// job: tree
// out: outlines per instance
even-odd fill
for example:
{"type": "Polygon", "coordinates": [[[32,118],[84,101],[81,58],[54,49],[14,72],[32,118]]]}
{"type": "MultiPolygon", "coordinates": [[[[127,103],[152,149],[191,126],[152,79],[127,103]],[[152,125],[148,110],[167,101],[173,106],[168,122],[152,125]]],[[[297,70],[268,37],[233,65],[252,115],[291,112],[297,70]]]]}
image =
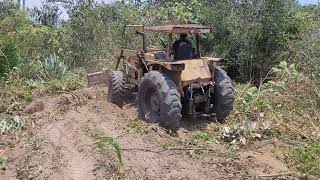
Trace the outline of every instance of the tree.
{"type": "Polygon", "coordinates": [[[0,21],[2,20],[7,16],[8,16],[12,15],[17,8],[18,6],[13,3],[12,1],[8,0],[3,0],[5,1],[0,1],[0,21]]]}
{"type": "Polygon", "coordinates": [[[49,2],[45,2],[39,9],[38,7],[34,7],[31,12],[31,16],[34,20],[37,23],[41,24],[45,26],[53,27],[57,27],[58,25],[58,21],[59,17],[61,14],[58,4],[49,2]]]}

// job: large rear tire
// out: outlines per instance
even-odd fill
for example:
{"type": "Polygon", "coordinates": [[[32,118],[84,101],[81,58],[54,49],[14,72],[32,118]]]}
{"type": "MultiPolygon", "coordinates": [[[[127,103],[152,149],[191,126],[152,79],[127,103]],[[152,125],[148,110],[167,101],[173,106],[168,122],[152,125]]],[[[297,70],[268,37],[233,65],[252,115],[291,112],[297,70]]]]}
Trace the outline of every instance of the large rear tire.
{"type": "Polygon", "coordinates": [[[222,123],[223,123],[226,117],[232,112],[235,99],[234,86],[233,88],[232,82],[230,78],[224,70],[218,67],[216,67],[214,71],[214,78],[213,78],[215,83],[214,96],[213,95],[214,106],[213,110],[216,115],[217,120],[222,123]]]}
{"type": "Polygon", "coordinates": [[[124,73],[121,71],[111,71],[108,80],[108,102],[110,102],[117,105],[117,106],[122,107],[124,103],[125,95],[125,80],[124,73]]]}
{"type": "Polygon", "coordinates": [[[182,107],[181,102],[180,95],[175,84],[170,77],[157,71],[151,71],[146,73],[141,82],[139,86],[138,95],[138,108],[139,118],[148,122],[154,123],[158,123],[162,126],[166,128],[174,130],[179,127],[179,124],[182,117],[181,111],[182,107]]]}

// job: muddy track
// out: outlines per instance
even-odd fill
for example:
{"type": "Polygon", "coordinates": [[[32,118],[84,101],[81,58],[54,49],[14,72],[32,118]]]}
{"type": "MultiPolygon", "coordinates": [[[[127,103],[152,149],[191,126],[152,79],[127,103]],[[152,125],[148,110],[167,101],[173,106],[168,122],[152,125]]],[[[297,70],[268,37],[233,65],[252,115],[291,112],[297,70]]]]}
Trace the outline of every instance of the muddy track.
{"type": "Polygon", "coordinates": [[[279,156],[270,152],[280,145],[276,142],[269,142],[261,143],[255,147],[245,151],[231,152],[229,147],[218,143],[204,144],[196,144],[199,149],[188,149],[187,147],[196,147],[190,139],[194,132],[216,128],[220,125],[202,120],[198,122],[185,121],[177,135],[171,135],[156,125],[147,124],[138,120],[134,104],[129,104],[121,109],[105,101],[106,97],[104,88],[92,88],[53,97],[45,97],[30,104],[26,111],[28,122],[24,131],[20,133],[16,144],[5,152],[10,160],[5,171],[0,172],[0,179],[73,179],[77,180],[100,179],[219,179],[267,179],[271,175],[276,175],[269,179],[297,179],[290,172],[279,156]],[[95,144],[97,136],[114,137],[119,143],[121,147],[125,173],[120,175],[117,171],[117,164],[114,154],[110,148],[100,150],[95,144]],[[201,148],[207,149],[202,152],[201,148]]]}

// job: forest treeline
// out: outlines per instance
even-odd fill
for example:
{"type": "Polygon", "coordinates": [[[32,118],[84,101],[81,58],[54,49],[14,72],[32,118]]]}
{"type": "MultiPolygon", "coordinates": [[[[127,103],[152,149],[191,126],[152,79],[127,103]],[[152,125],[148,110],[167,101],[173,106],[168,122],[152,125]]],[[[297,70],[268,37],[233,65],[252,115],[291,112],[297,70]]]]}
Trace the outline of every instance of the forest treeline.
{"type": "MultiPolygon", "coordinates": [[[[10,1],[5,1],[0,4],[1,12],[0,16],[1,28],[0,33],[1,61],[0,72],[1,76],[20,64],[24,67],[32,66],[55,54],[63,63],[73,68],[81,67],[91,71],[110,65],[118,54],[118,50],[121,46],[130,42],[129,46],[136,47],[140,42],[134,34],[127,35],[124,43],[123,28],[126,24],[143,24],[147,26],[170,24],[177,24],[194,23],[209,26],[213,29],[213,33],[201,36],[203,54],[225,58],[238,66],[241,72],[240,79],[244,81],[257,80],[264,77],[272,67],[283,61],[298,64],[300,69],[311,77],[318,78],[320,70],[319,65],[320,9],[318,5],[301,6],[295,0],[275,0],[271,1],[261,0],[246,1],[228,0],[212,1],[208,0],[162,1],[123,1],[110,4],[102,3],[97,3],[92,0],[84,0],[70,1],[66,0],[45,3],[42,7],[23,11],[10,1]],[[61,18],[61,6],[66,9],[70,18],[61,18]]],[[[150,44],[155,45],[161,38],[157,35],[152,35],[150,44]]]]}

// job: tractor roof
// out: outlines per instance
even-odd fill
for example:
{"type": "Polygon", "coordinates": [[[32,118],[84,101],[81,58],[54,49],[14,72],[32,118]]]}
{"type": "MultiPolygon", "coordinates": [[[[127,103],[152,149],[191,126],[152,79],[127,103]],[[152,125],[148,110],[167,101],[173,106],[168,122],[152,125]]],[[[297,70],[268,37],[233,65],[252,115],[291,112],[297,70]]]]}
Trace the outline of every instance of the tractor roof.
{"type": "Polygon", "coordinates": [[[144,30],[147,31],[155,32],[172,33],[188,34],[191,33],[208,33],[212,30],[210,29],[212,28],[204,26],[195,24],[186,24],[182,25],[169,25],[150,27],[144,27],[144,30]]]}

